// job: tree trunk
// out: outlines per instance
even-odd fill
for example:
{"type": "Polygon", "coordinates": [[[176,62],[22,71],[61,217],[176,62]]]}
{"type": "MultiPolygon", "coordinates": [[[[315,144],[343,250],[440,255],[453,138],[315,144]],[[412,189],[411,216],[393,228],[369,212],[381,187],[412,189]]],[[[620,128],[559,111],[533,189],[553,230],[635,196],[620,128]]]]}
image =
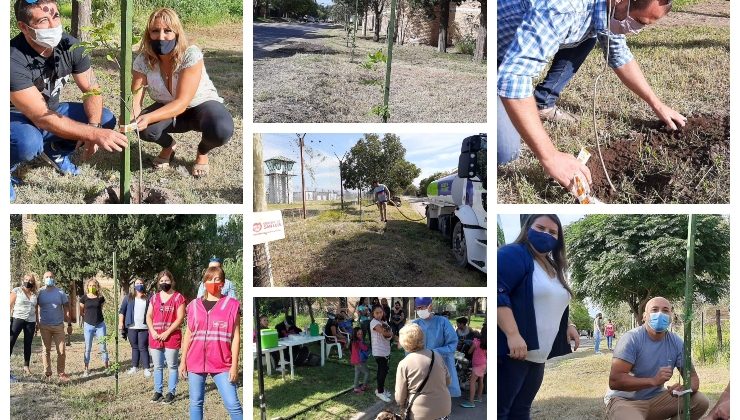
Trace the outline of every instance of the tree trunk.
{"type": "Polygon", "coordinates": [[[450,0],[442,0],[440,3],[440,21],[438,41],[438,52],[446,53],[447,45],[447,35],[449,23],[449,16],[450,0]]]}
{"type": "Polygon", "coordinates": [[[719,309],[717,309],[715,313],[716,314],[717,336],[718,350],[722,350],[723,345],[722,344],[722,340],[721,319],[721,313],[719,309]]]}
{"type": "Polygon", "coordinates": [[[82,28],[91,26],[91,17],[92,13],[91,0],[72,0],[71,35],[81,41],[87,41],[87,34],[82,31],[82,28]]]}
{"type": "Polygon", "coordinates": [[[374,42],[378,42],[380,41],[379,34],[380,36],[380,31],[382,14],[382,10],[380,11],[375,11],[374,14],[374,27],[373,40],[374,42]]]}
{"type": "Polygon", "coordinates": [[[474,54],[474,61],[481,63],[486,58],[487,50],[487,23],[486,6],[487,0],[480,0],[481,5],[481,9],[479,25],[477,36],[475,53],[474,54]]]}
{"type": "Polygon", "coordinates": [[[307,297],[305,298],[306,302],[308,311],[310,316],[311,322],[311,323],[315,323],[315,320],[312,307],[311,301],[309,297],[307,297]]]}
{"type": "Polygon", "coordinates": [[[367,21],[368,23],[367,14],[367,7],[364,12],[363,32],[363,38],[366,39],[367,37],[367,21]]]}

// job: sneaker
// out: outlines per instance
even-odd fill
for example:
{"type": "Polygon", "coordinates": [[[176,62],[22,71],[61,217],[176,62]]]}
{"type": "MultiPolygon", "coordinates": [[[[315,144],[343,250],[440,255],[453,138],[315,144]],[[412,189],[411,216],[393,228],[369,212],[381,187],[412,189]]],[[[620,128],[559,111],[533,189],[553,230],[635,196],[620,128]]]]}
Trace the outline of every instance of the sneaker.
{"type": "Polygon", "coordinates": [[[57,165],[61,171],[68,175],[76,176],[80,174],[80,171],[78,167],[72,163],[70,156],[60,156],[54,160],[57,165]]]}
{"type": "Polygon", "coordinates": [[[149,370],[148,368],[143,370],[144,374],[145,377],[147,378],[151,377],[152,374],[151,373],[150,368],[149,370]]]}
{"type": "Polygon", "coordinates": [[[164,399],[163,399],[162,403],[167,404],[172,404],[175,398],[173,394],[168,392],[164,399]]]}
{"type": "MultiPolygon", "coordinates": [[[[356,388],[354,388],[353,391],[355,394],[362,394],[363,392],[363,390],[359,387],[356,388]]],[[[11,376],[12,378],[12,375],[11,376]]],[[[11,381],[12,383],[12,380],[11,381]]]]}
{"type": "Polygon", "coordinates": [[[388,403],[391,401],[389,397],[384,393],[380,393],[376,391],[375,392],[376,397],[385,402],[388,403]]]}
{"type": "Polygon", "coordinates": [[[131,367],[130,369],[126,371],[126,374],[131,375],[136,373],[137,372],[137,368],[135,367],[131,367]]]}
{"type": "Polygon", "coordinates": [[[578,121],[578,117],[573,114],[568,112],[557,106],[554,106],[549,108],[539,109],[539,114],[540,118],[544,121],[548,121],[556,123],[575,123],[578,121]]]}
{"type": "Polygon", "coordinates": [[[158,392],[155,392],[150,402],[155,403],[161,402],[163,398],[162,394],[158,392]]]}
{"type": "Polygon", "coordinates": [[[83,378],[85,378],[89,377],[89,370],[87,369],[85,369],[82,375],[83,378]]]}
{"type": "Polygon", "coordinates": [[[58,376],[59,381],[63,383],[69,382],[70,380],[69,376],[65,373],[59,373],[58,376]]]}
{"type": "Polygon", "coordinates": [[[474,408],[476,407],[475,404],[469,401],[464,401],[460,403],[460,406],[466,408],[474,408]]]}
{"type": "Polygon", "coordinates": [[[392,396],[390,392],[386,390],[385,392],[384,390],[384,395],[390,399],[392,398],[392,396]]]}
{"type": "Polygon", "coordinates": [[[474,402],[478,402],[482,403],[483,402],[483,398],[481,397],[476,397],[475,399],[474,397],[474,402]]]}
{"type": "Polygon", "coordinates": [[[364,385],[361,385],[360,389],[363,391],[366,391],[368,387],[368,385],[366,384],[362,384],[364,385]]]}

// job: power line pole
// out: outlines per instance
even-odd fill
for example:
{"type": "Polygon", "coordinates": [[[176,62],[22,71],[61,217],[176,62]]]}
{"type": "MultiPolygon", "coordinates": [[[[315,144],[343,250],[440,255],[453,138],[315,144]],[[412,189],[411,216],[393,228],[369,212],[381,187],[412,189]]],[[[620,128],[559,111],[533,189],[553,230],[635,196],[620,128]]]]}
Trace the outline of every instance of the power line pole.
{"type": "Polygon", "coordinates": [[[302,199],[302,215],[303,219],[306,219],[305,189],[304,164],[304,146],[305,142],[304,141],[306,134],[297,134],[299,143],[300,154],[301,168],[301,177],[302,199]]]}

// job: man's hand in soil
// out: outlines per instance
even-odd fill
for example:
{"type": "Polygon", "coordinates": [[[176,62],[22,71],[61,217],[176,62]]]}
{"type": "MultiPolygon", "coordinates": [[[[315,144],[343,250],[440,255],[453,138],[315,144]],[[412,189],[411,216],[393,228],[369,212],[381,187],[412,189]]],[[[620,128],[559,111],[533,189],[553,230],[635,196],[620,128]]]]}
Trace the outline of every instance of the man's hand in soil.
{"type": "Polygon", "coordinates": [[[591,174],[587,166],[578,161],[575,156],[557,151],[551,155],[543,156],[540,161],[547,174],[554,178],[558,183],[569,190],[576,175],[587,181],[589,185],[592,183],[591,174]]]}
{"type": "Polygon", "coordinates": [[[662,103],[660,103],[654,110],[657,117],[665,124],[666,128],[670,131],[674,131],[685,126],[687,119],[686,117],[669,107],[662,103]]]}

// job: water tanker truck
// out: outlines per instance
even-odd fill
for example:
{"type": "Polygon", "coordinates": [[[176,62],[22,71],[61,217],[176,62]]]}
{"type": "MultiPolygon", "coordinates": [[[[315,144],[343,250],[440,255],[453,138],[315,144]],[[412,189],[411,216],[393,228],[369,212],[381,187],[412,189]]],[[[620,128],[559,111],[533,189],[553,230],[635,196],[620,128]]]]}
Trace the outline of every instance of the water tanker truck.
{"type": "Polygon", "coordinates": [[[438,230],[450,243],[457,265],[463,267],[469,264],[487,274],[486,256],[487,244],[487,173],[487,134],[482,134],[468,137],[463,140],[456,173],[431,182],[427,189],[428,202],[426,209],[427,225],[429,229],[438,230]]]}

